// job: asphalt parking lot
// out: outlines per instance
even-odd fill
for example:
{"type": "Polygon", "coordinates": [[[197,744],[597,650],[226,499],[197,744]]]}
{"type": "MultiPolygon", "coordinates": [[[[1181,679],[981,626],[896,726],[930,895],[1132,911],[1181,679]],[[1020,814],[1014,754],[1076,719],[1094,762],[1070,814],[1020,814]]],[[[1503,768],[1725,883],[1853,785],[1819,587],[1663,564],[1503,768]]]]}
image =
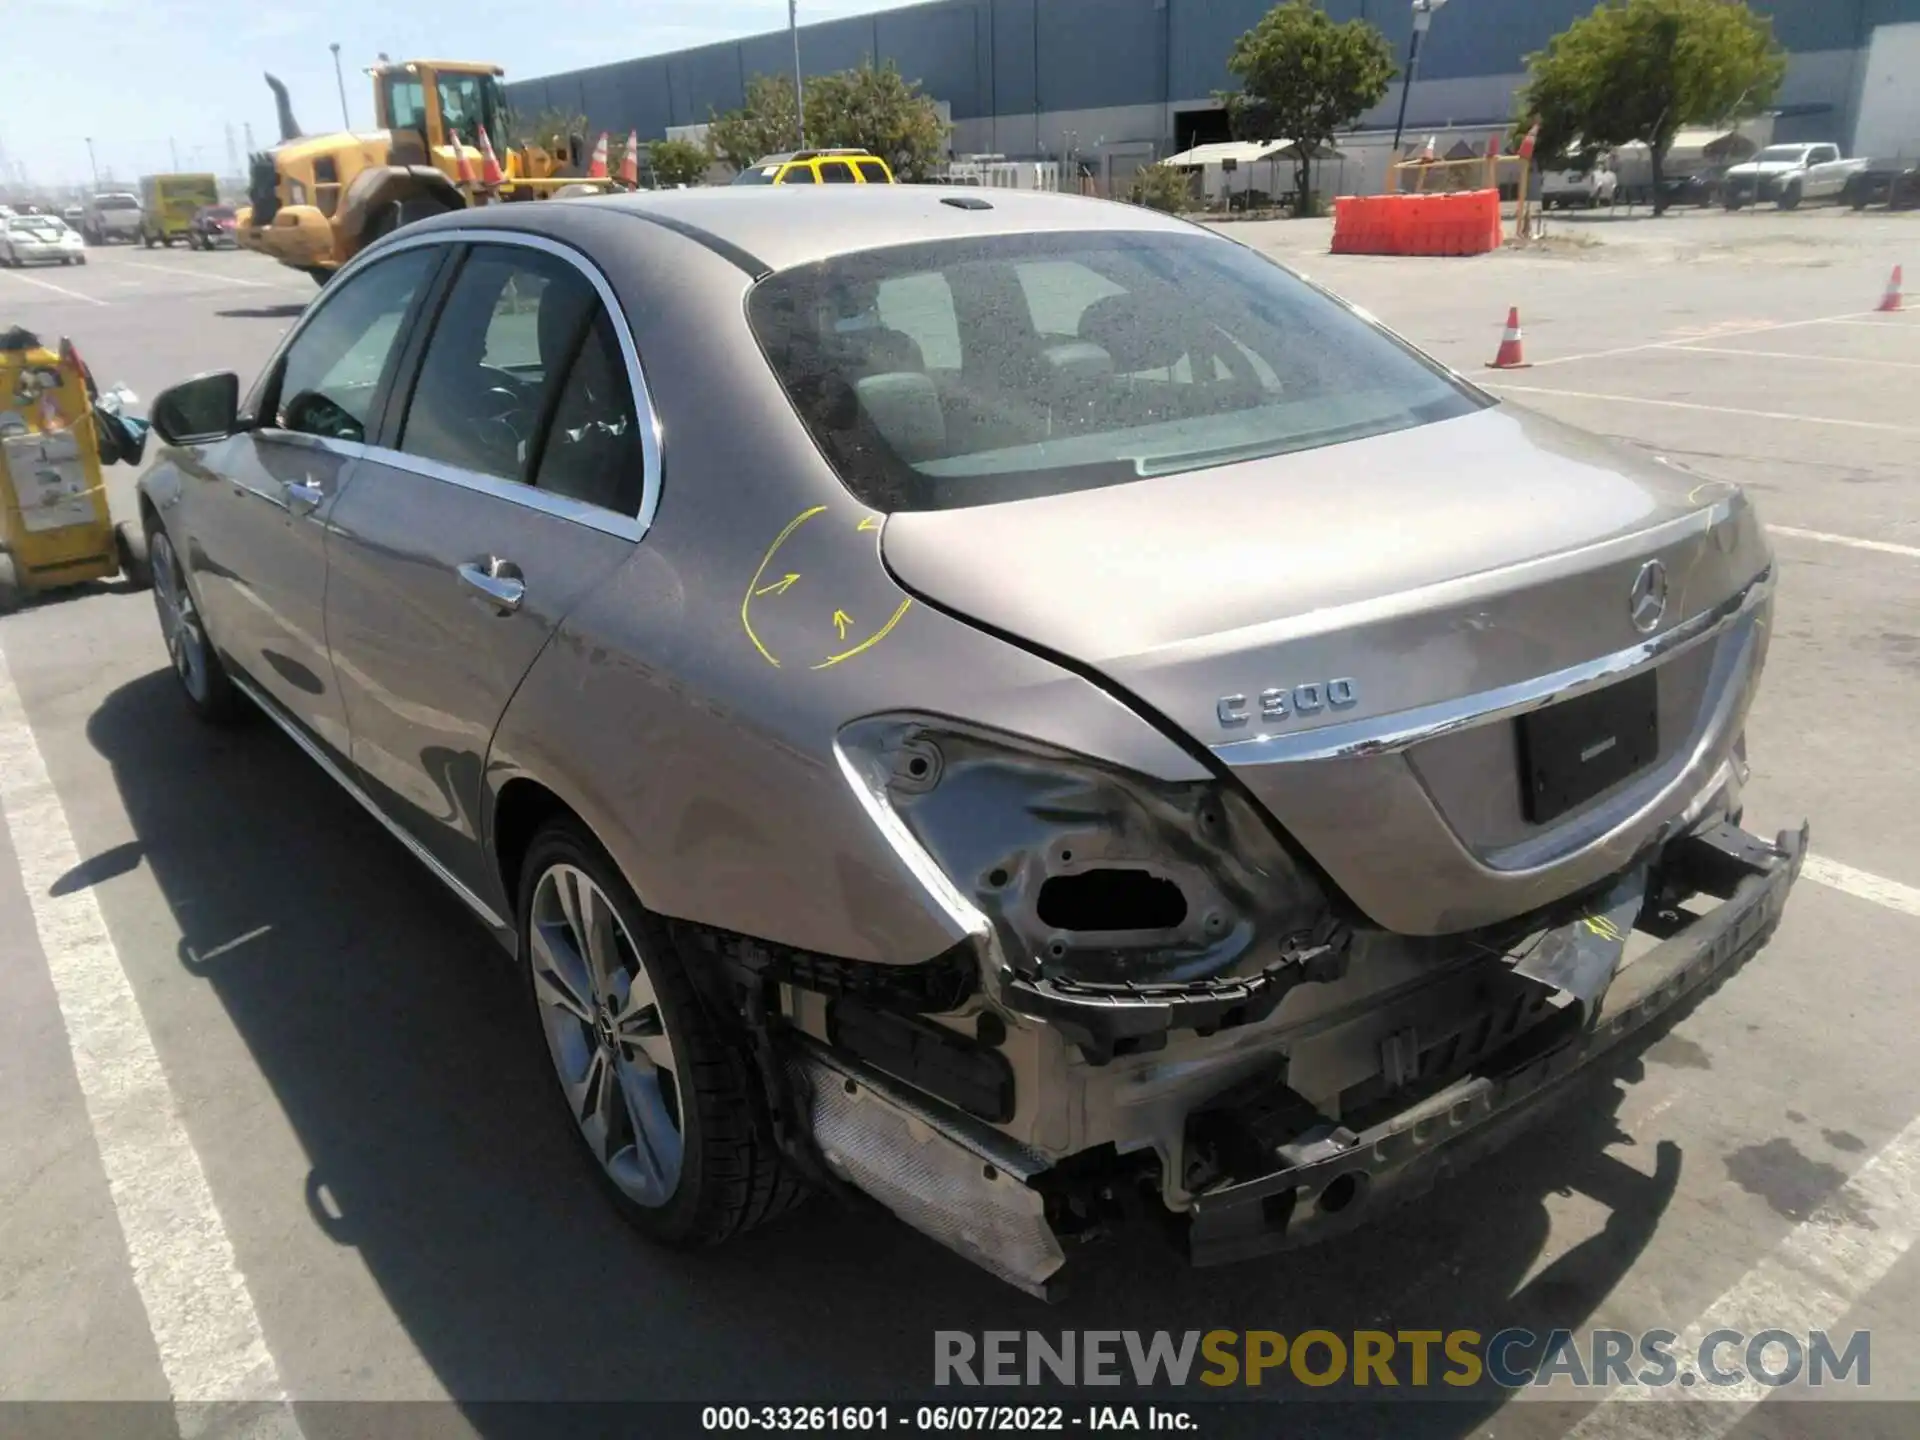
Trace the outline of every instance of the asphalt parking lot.
{"type": "MultiPolygon", "coordinates": [[[[1228,234],[1287,259],[1498,394],[1751,489],[1774,530],[1782,576],[1769,669],[1749,730],[1748,828],[1767,833],[1812,819],[1814,858],[1770,947],[1642,1052],[1590,1077],[1548,1126],[1351,1242],[1232,1269],[1192,1272],[1154,1245],[1129,1246],[1060,1307],[1026,1299],[888,1218],[816,1202],[720,1253],[686,1256],[652,1250],[619,1225],[544,1112],[545,1059],[526,1043],[513,982],[461,907],[270,726],[211,735],[177,701],[148,599],[110,585],[43,601],[0,626],[0,1338],[0,1399],[159,1401],[189,1377],[192,1399],[457,1400],[482,1434],[499,1400],[874,1401],[929,1392],[935,1330],[1580,1328],[1871,1329],[1873,1398],[1920,1402],[1920,966],[1920,403],[1920,314],[1873,314],[1893,264],[1920,265],[1920,216],[1822,211],[1556,219],[1546,247],[1469,261],[1333,258],[1317,222],[1233,224],[1228,234]],[[1532,369],[1488,372],[1508,306],[1520,309],[1532,369]],[[204,1197],[141,1195],[142,1173],[203,1175],[204,1197]],[[172,1257],[215,1257],[183,1278],[172,1257]]],[[[124,380],[143,397],[196,370],[254,371],[315,289],[254,255],[110,249],[82,269],[0,272],[0,321],[72,338],[103,383],[124,380]]],[[[1512,1403],[1478,1392],[1420,1415],[1420,1433],[1914,1434],[1914,1408],[1814,1410],[1793,1389],[1679,1418],[1566,1408],[1555,1390],[1512,1403]]],[[[1380,1433],[1331,1409],[1316,1429],[1380,1433]]],[[[130,515],[132,473],[113,473],[115,507],[130,515]]],[[[310,1437],[346,1422],[295,1408],[310,1437]]]]}

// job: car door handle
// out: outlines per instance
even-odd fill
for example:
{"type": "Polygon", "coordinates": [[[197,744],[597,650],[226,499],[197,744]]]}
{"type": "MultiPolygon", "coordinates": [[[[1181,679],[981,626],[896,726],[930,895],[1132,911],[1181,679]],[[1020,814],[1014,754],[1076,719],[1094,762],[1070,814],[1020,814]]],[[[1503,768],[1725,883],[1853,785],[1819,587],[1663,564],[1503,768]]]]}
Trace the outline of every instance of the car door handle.
{"type": "Polygon", "coordinates": [[[307,483],[295,482],[286,482],[284,490],[288,511],[295,516],[302,516],[312,513],[326,498],[325,492],[321,487],[307,483]]]}
{"type": "Polygon", "coordinates": [[[503,615],[518,611],[523,601],[526,590],[525,582],[517,566],[495,558],[483,563],[461,563],[457,569],[458,578],[482,601],[503,615]]]}

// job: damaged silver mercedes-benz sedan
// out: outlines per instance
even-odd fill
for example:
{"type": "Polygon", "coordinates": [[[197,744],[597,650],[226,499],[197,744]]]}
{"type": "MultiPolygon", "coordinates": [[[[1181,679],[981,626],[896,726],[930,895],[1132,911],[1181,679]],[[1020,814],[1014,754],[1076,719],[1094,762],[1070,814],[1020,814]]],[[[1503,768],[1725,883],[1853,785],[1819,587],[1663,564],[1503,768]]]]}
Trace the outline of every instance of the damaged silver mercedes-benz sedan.
{"type": "Polygon", "coordinates": [[[1748,499],[1492,399],[1329,295],[1235,242],[1138,208],[1028,194],[875,186],[857,192],[730,189],[505,205],[409,225],[341,270],[245,396],[232,374],[186,381],[154,406],[165,451],[141,484],[163,633],[190,704],[211,720],[263,710],[470,906],[524,970],[529,1016],[556,1073],[554,1104],[623,1212],[664,1241],[723,1240],[813,1188],[856,1189],[1020,1288],[1048,1295],[1139,1202],[1164,1212],[1195,1263],[1231,1261],[1342,1231],[1507,1133],[1577,1066],[1721,980],[1766,942],[1801,865],[1806,830],[1765,841],[1740,830],[1744,722],[1767,648],[1774,560],[1748,499]]]}

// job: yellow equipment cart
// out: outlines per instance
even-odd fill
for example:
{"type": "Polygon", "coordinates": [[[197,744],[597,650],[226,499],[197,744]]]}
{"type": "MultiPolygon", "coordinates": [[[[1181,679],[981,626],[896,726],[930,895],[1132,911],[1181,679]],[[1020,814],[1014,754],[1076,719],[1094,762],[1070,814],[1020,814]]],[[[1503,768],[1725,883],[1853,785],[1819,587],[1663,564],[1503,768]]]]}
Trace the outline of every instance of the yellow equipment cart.
{"type": "Polygon", "coordinates": [[[0,348],[0,614],[17,609],[25,598],[37,592],[122,575],[139,588],[150,582],[144,535],[136,527],[113,525],[102,475],[90,377],[76,352],[64,340],[56,353],[36,343],[22,348],[0,348]]]}

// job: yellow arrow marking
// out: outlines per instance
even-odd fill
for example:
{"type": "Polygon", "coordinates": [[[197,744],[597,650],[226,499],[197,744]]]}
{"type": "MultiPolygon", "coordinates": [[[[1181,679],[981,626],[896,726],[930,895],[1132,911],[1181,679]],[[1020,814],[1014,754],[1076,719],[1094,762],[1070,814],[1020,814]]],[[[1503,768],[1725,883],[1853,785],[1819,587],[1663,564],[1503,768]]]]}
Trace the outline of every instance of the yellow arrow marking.
{"type": "Polygon", "coordinates": [[[857,532],[862,532],[879,529],[881,522],[880,517],[869,515],[859,521],[856,528],[857,532]]]}
{"type": "Polygon", "coordinates": [[[887,623],[864,641],[844,652],[831,656],[826,660],[809,668],[815,670],[823,670],[856,656],[877,644],[893,629],[907,612],[913,602],[910,597],[903,600],[887,623]]]}
{"type": "Polygon", "coordinates": [[[847,628],[852,622],[852,618],[842,610],[836,609],[832,618],[837,631],[837,638],[841,640],[845,639],[847,628]]]}
{"type": "Polygon", "coordinates": [[[782,594],[801,577],[798,573],[789,572],[778,582],[758,589],[753,592],[756,597],[772,594],[782,594]]]}
{"type": "Polygon", "coordinates": [[[740,613],[743,627],[754,647],[770,665],[779,668],[780,662],[762,643],[753,629],[749,615],[750,601],[775,553],[803,523],[828,509],[825,505],[820,505],[803,512],[787,524],[766,551],[750,582],[743,599],[740,613]]]}

